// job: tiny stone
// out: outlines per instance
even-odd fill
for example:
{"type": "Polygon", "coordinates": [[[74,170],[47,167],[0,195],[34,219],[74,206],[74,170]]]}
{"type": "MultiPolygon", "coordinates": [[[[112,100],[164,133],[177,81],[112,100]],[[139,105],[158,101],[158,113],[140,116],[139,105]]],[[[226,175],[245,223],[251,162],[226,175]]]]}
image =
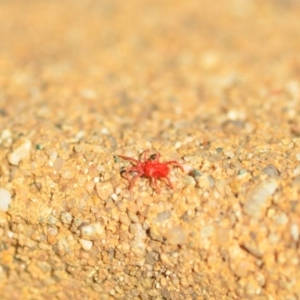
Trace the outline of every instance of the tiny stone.
{"type": "Polygon", "coordinates": [[[150,265],[154,265],[156,263],[157,259],[157,258],[154,252],[147,252],[147,254],[145,256],[145,263],[150,265]]]}
{"type": "Polygon", "coordinates": [[[0,188],[0,211],[6,212],[7,211],[8,211],[10,203],[11,203],[11,193],[7,190],[3,188],[0,188]]]}
{"type": "Polygon", "coordinates": [[[117,187],[115,191],[116,194],[119,195],[121,193],[122,189],[118,187],[117,187]]]}
{"type": "Polygon", "coordinates": [[[87,224],[89,225],[84,225],[80,227],[81,237],[85,239],[90,240],[98,239],[101,237],[103,237],[104,233],[105,232],[103,227],[101,224],[101,223],[96,222],[98,223],[87,224]]]}
{"type": "Polygon", "coordinates": [[[60,170],[62,167],[64,163],[64,160],[60,157],[58,157],[55,161],[53,165],[53,167],[54,167],[56,171],[60,171],[60,170]]]}
{"type": "Polygon", "coordinates": [[[264,169],[263,167],[262,173],[263,173],[269,176],[270,177],[275,176],[279,176],[279,173],[277,169],[274,165],[271,164],[267,165],[264,169]]]}
{"type": "Polygon", "coordinates": [[[116,193],[113,193],[111,196],[111,197],[115,202],[118,198],[118,197],[116,193]]]}
{"type": "Polygon", "coordinates": [[[145,242],[141,239],[134,239],[132,243],[131,244],[131,251],[138,257],[144,257],[146,251],[146,247],[145,242]]]}
{"type": "Polygon", "coordinates": [[[136,214],[129,212],[127,213],[129,218],[131,221],[131,222],[135,223],[139,223],[139,218],[136,214]]]}
{"type": "Polygon", "coordinates": [[[146,238],[146,234],[141,224],[137,223],[139,224],[131,224],[129,229],[132,234],[133,234],[135,238],[140,239],[144,239],[146,238]]]}
{"type": "Polygon", "coordinates": [[[51,214],[50,216],[49,214],[48,220],[49,224],[56,224],[58,221],[58,219],[54,216],[51,214]]]}
{"type": "Polygon", "coordinates": [[[56,227],[52,227],[52,226],[48,228],[48,233],[49,235],[56,236],[58,233],[58,228],[56,227]]]}
{"type": "Polygon", "coordinates": [[[57,159],[58,155],[56,151],[52,151],[50,154],[49,158],[51,162],[52,161],[53,162],[57,159]]]}
{"type": "Polygon", "coordinates": [[[0,137],[0,143],[3,144],[7,145],[7,146],[11,144],[12,142],[12,134],[10,130],[6,129],[5,129],[1,132],[0,137]]]}
{"type": "Polygon", "coordinates": [[[268,205],[269,199],[274,193],[277,189],[278,183],[275,179],[268,179],[266,180],[261,182],[249,191],[247,195],[245,203],[243,209],[245,213],[251,217],[256,218],[258,219],[262,217],[268,205]]]}
{"type": "Polygon", "coordinates": [[[79,239],[79,242],[81,246],[84,250],[88,251],[92,248],[93,244],[93,242],[89,240],[81,239],[79,239]]]}
{"type": "Polygon", "coordinates": [[[299,240],[299,229],[298,224],[294,223],[293,223],[290,228],[290,233],[292,237],[292,239],[296,242],[300,241],[299,240]]]}
{"type": "Polygon", "coordinates": [[[281,212],[278,213],[273,216],[273,218],[274,222],[278,225],[285,225],[287,224],[289,220],[287,215],[285,213],[281,212]]]}
{"type": "Polygon", "coordinates": [[[96,188],[98,196],[103,200],[105,200],[111,195],[114,193],[113,187],[111,183],[112,182],[107,182],[101,183],[103,182],[97,182],[96,184],[96,188]]]}
{"type": "Polygon", "coordinates": [[[78,227],[82,224],[82,220],[80,219],[74,219],[74,220],[70,228],[71,231],[75,233],[76,231],[77,233],[78,227]]]}
{"type": "Polygon", "coordinates": [[[181,142],[177,141],[174,146],[176,148],[174,149],[179,149],[181,146],[181,142]]]}
{"type": "Polygon", "coordinates": [[[160,213],[157,214],[156,221],[158,222],[162,222],[170,218],[171,214],[172,213],[168,210],[169,211],[164,211],[160,213]]]}
{"type": "Polygon", "coordinates": [[[212,176],[202,175],[204,176],[199,176],[197,179],[197,183],[199,187],[205,190],[209,189],[214,186],[215,182],[212,176]]]}
{"type": "Polygon", "coordinates": [[[74,176],[73,172],[72,171],[67,169],[68,170],[64,170],[61,172],[61,176],[63,179],[67,179],[68,180],[73,178],[74,176]]]}
{"type": "Polygon", "coordinates": [[[83,88],[82,90],[81,88],[80,94],[83,98],[88,99],[93,99],[97,98],[97,92],[95,90],[87,88],[83,88]]]}
{"type": "Polygon", "coordinates": [[[225,157],[228,158],[233,158],[234,156],[234,152],[231,150],[227,150],[229,149],[223,151],[225,157]]]}
{"type": "Polygon", "coordinates": [[[109,134],[109,130],[105,127],[101,129],[101,134],[108,135],[109,134]]]}
{"type": "Polygon", "coordinates": [[[97,165],[96,170],[100,173],[105,171],[105,169],[104,165],[97,165]]]}
{"type": "Polygon", "coordinates": [[[90,182],[86,182],[85,187],[86,191],[91,194],[93,192],[95,185],[96,184],[92,181],[88,181],[90,182]]]}
{"type": "Polygon", "coordinates": [[[66,224],[71,224],[73,218],[71,214],[67,212],[63,212],[61,215],[61,221],[66,224]]]}
{"type": "Polygon", "coordinates": [[[29,157],[32,144],[31,141],[26,139],[26,140],[21,141],[21,143],[8,155],[8,159],[9,163],[16,166],[19,165],[20,161],[25,158],[29,157]]]}
{"type": "Polygon", "coordinates": [[[182,226],[176,225],[175,225],[166,232],[165,237],[168,243],[172,245],[176,245],[183,244],[185,243],[187,238],[185,233],[181,227],[182,226]]]}
{"type": "Polygon", "coordinates": [[[128,226],[132,223],[131,222],[127,214],[126,213],[122,213],[120,216],[120,222],[125,225],[128,226]]]}

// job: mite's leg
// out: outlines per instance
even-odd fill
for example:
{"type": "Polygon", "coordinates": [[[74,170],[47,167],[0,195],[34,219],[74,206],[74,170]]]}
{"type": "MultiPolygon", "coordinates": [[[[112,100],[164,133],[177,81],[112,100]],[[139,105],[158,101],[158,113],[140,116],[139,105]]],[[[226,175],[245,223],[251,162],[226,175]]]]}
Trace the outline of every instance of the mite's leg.
{"type": "Polygon", "coordinates": [[[137,179],[141,177],[144,173],[145,172],[140,171],[137,175],[132,178],[129,185],[129,189],[130,191],[133,187],[137,179]]]}
{"type": "Polygon", "coordinates": [[[144,152],[143,150],[142,157],[143,162],[146,162],[148,159],[149,149],[146,149],[144,152]]]}
{"type": "Polygon", "coordinates": [[[182,165],[177,161],[167,161],[169,162],[165,162],[165,164],[173,165],[179,167],[183,173],[184,171],[184,169],[182,165]]]}
{"type": "Polygon", "coordinates": [[[128,176],[130,172],[134,171],[135,172],[140,173],[141,171],[139,167],[133,166],[134,167],[130,167],[125,170],[124,169],[126,179],[129,181],[130,181],[128,176]]]}
{"type": "Polygon", "coordinates": [[[173,185],[170,179],[168,178],[170,177],[165,177],[163,178],[167,181],[167,185],[168,184],[170,188],[174,189],[173,185]]]}
{"type": "Polygon", "coordinates": [[[158,151],[155,155],[155,157],[154,161],[159,162],[160,157],[160,153],[158,151]]]}
{"type": "Polygon", "coordinates": [[[153,184],[151,185],[154,185],[154,188],[157,194],[160,194],[160,188],[158,186],[157,182],[157,178],[152,178],[152,182],[153,184]]]}
{"type": "Polygon", "coordinates": [[[133,158],[121,155],[118,155],[118,157],[122,158],[122,159],[130,161],[136,164],[139,164],[139,161],[133,158]]]}

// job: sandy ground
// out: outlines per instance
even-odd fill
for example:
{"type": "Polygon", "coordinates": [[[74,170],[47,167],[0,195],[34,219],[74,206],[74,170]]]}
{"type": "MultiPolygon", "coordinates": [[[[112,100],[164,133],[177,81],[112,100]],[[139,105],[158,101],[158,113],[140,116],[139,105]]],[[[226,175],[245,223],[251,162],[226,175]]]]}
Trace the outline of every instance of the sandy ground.
{"type": "Polygon", "coordinates": [[[120,1],[20,1],[0,1],[0,262],[0,292],[2,300],[79,299],[226,299],[293,300],[300,299],[299,201],[300,181],[300,5],[299,1],[240,1],[236,0],[220,1],[150,1],[142,0],[120,1]],[[138,179],[131,191],[124,172],[132,164],[118,155],[124,155],[139,159],[142,151],[150,149],[149,160],[152,164],[155,153],[160,152],[162,162],[175,160],[182,164],[184,172],[173,166],[169,174],[174,190],[163,180],[158,182],[160,194],[146,177],[138,179]]]}

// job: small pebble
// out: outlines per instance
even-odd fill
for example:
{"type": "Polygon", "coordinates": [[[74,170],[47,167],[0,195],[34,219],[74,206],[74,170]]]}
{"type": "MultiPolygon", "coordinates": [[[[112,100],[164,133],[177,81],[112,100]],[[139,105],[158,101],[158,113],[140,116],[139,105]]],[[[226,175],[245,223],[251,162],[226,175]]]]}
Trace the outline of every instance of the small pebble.
{"type": "Polygon", "coordinates": [[[177,225],[176,225],[167,230],[165,237],[168,243],[172,245],[177,245],[184,244],[186,241],[187,237],[181,226],[177,225]]]}
{"type": "Polygon", "coordinates": [[[58,157],[54,162],[53,167],[54,167],[56,171],[60,171],[60,170],[62,167],[64,163],[64,160],[60,157],[58,157]]]}
{"type": "Polygon", "coordinates": [[[129,229],[132,234],[133,234],[136,239],[144,239],[146,238],[146,234],[144,229],[143,228],[141,224],[137,223],[135,224],[131,224],[129,229]]]}
{"type": "Polygon", "coordinates": [[[23,139],[18,145],[8,156],[8,159],[9,163],[16,166],[19,165],[20,161],[30,156],[30,153],[32,145],[31,141],[27,139],[23,139]]]}
{"type": "Polygon", "coordinates": [[[264,169],[263,167],[262,173],[263,173],[269,176],[270,177],[275,176],[279,176],[279,173],[277,169],[274,165],[271,164],[267,165],[264,169]]]}
{"type": "Polygon", "coordinates": [[[110,181],[102,183],[103,182],[97,182],[96,184],[96,188],[98,196],[103,200],[105,200],[111,195],[114,193],[113,187],[110,181]]]}
{"type": "Polygon", "coordinates": [[[6,212],[7,211],[8,211],[10,203],[11,203],[11,193],[7,190],[3,188],[0,188],[0,211],[6,212]]]}
{"type": "Polygon", "coordinates": [[[164,211],[160,213],[157,214],[156,221],[158,222],[162,222],[170,218],[171,217],[171,213],[168,209],[168,211],[164,211]]]}
{"type": "Polygon", "coordinates": [[[71,224],[73,218],[71,214],[68,212],[63,212],[61,215],[61,221],[65,224],[71,224]]]}
{"type": "Polygon", "coordinates": [[[132,253],[133,253],[138,257],[144,257],[146,251],[146,247],[145,242],[141,239],[134,239],[132,243],[131,241],[131,249],[132,253]]]}
{"type": "Polygon", "coordinates": [[[85,186],[86,191],[90,194],[92,193],[95,187],[95,183],[92,181],[90,181],[86,183],[85,186]]]}
{"type": "Polygon", "coordinates": [[[4,129],[0,134],[0,144],[1,144],[7,147],[10,146],[13,140],[12,138],[12,134],[10,130],[6,129],[4,129]]]}
{"type": "Polygon", "coordinates": [[[74,176],[74,174],[71,170],[67,169],[65,171],[64,169],[61,173],[61,177],[64,179],[67,179],[68,180],[73,178],[74,176]]]}
{"type": "Polygon", "coordinates": [[[209,176],[205,175],[204,175],[202,176],[197,177],[197,183],[199,187],[205,190],[212,188],[214,186],[215,182],[212,176],[208,175],[209,176]]]}
{"type": "Polygon", "coordinates": [[[88,251],[92,248],[93,244],[93,242],[89,240],[81,239],[79,239],[79,242],[81,246],[84,250],[88,251]]]}
{"type": "Polygon", "coordinates": [[[278,186],[278,182],[274,179],[271,178],[261,182],[249,191],[247,195],[245,203],[243,209],[245,213],[251,217],[256,218],[258,219],[262,217],[268,205],[270,198],[274,193],[276,190],[278,186]]]}
{"type": "Polygon", "coordinates": [[[115,193],[114,192],[111,196],[111,198],[115,201],[117,201],[118,197],[119,196],[115,193]]]}
{"type": "Polygon", "coordinates": [[[54,236],[56,236],[58,233],[58,229],[59,228],[55,227],[50,226],[48,229],[48,234],[54,236]]]}
{"type": "Polygon", "coordinates": [[[132,252],[138,257],[144,257],[146,250],[146,245],[144,241],[146,237],[146,233],[141,224],[137,223],[138,224],[131,224],[129,230],[134,236],[134,238],[132,242],[130,243],[131,247],[130,247],[132,252]]]}
{"type": "Polygon", "coordinates": [[[176,150],[177,149],[178,150],[181,146],[181,142],[177,141],[174,146],[176,150]]]}
{"type": "Polygon", "coordinates": [[[296,242],[300,241],[299,240],[299,228],[298,224],[294,223],[293,223],[290,228],[290,233],[292,237],[292,239],[296,242]]]}
{"type": "Polygon", "coordinates": [[[102,223],[96,222],[98,223],[94,223],[86,225],[80,226],[81,237],[88,240],[92,240],[102,238],[105,232],[103,226],[100,224],[102,223]]]}

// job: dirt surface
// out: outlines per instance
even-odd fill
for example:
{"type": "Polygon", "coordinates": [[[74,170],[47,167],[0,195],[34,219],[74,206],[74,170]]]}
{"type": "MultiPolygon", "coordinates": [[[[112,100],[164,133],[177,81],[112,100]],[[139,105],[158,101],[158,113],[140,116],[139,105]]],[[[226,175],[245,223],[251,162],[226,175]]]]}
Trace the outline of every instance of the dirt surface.
{"type": "Polygon", "coordinates": [[[293,300],[300,299],[300,252],[299,248],[300,206],[300,116],[300,1],[205,1],[146,1],[142,0],[120,1],[15,1],[0,2],[0,240],[0,293],[3,300],[28,299],[167,299],[226,299],[293,300]],[[138,159],[147,148],[152,162],[156,152],[161,153],[161,162],[175,160],[183,165],[184,172],[175,166],[171,168],[170,177],[174,190],[163,179],[158,182],[160,194],[146,177],[138,179],[130,192],[123,171],[132,164],[117,155],[124,155],[138,159]]]}

